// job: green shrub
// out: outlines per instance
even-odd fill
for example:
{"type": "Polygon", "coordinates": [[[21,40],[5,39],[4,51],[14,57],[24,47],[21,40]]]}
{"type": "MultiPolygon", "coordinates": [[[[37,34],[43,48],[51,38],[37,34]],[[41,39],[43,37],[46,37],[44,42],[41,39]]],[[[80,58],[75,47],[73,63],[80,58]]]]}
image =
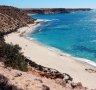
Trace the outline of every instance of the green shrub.
{"type": "Polygon", "coordinates": [[[27,71],[27,64],[25,60],[27,59],[22,55],[22,53],[20,51],[21,49],[18,45],[6,44],[3,39],[0,38],[0,42],[3,42],[1,43],[0,44],[0,57],[6,58],[5,59],[5,65],[11,67],[15,69],[18,69],[23,71],[27,71]]]}

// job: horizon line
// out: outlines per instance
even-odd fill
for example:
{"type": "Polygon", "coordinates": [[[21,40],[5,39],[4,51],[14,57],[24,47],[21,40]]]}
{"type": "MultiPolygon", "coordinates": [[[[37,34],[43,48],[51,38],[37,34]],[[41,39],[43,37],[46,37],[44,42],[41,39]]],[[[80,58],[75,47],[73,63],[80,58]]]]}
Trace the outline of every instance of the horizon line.
{"type": "Polygon", "coordinates": [[[21,8],[25,9],[23,8],[28,9],[26,8],[30,9],[28,8],[33,9],[60,9],[58,8],[64,9],[62,8],[67,9],[96,9],[96,8],[84,7],[21,7],[8,5],[0,5],[1,6],[7,6],[19,8],[23,9],[21,8]]]}

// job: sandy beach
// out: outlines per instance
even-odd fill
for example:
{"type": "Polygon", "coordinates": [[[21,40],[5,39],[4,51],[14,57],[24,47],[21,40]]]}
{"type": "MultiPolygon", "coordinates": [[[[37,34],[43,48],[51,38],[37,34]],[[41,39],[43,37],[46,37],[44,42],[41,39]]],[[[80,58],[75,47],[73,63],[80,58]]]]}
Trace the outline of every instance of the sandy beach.
{"type": "Polygon", "coordinates": [[[22,47],[21,53],[22,51],[24,55],[31,60],[36,62],[37,63],[46,67],[57,69],[59,71],[63,73],[67,73],[71,76],[73,77],[75,83],[76,82],[80,82],[85,86],[92,89],[96,89],[96,71],[95,73],[96,67],[94,67],[84,62],[79,61],[72,58],[68,56],[63,56],[54,51],[51,50],[42,45],[39,44],[33,40],[34,41],[30,40],[29,41],[26,37],[25,39],[25,34],[31,32],[34,28],[38,26],[40,24],[31,24],[27,26],[22,28],[18,29],[18,31],[10,34],[6,36],[5,37],[5,41],[8,43],[17,44],[21,47],[22,47]],[[92,69],[90,70],[84,70],[86,69],[92,69]]]}

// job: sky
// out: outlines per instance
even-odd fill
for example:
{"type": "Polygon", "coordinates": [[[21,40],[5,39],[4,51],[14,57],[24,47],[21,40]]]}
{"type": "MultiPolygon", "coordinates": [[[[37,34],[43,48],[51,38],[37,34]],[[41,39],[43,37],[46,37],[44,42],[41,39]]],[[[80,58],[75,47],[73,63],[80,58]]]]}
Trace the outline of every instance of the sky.
{"type": "Polygon", "coordinates": [[[20,8],[95,8],[96,10],[96,0],[0,0],[0,5],[4,5],[13,6],[20,8]]]}

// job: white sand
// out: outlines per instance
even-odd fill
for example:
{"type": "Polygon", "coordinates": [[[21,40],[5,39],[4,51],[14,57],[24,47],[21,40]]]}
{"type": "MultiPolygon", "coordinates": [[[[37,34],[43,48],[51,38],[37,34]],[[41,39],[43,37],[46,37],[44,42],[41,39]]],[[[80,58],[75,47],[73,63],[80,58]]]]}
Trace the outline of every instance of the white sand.
{"type": "Polygon", "coordinates": [[[87,63],[75,60],[70,57],[64,56],[59,56],[61,55],[57,53],[33,41],[31,41],[23,37],[20,37],[20,33],[23,33],[21,32],[25,33],[25,32],[27,33],[31,31],[37,26],[35,25],[31,25],[33,24],[29,25],[28,27],[25,27],[18,29],[19,33],[15,32],[16,33],[12,33],[6,36],[5,35],[5,40],[7,43],[11,43],[12,41],[12,44],[19,44],[20,47],[22,47],[22,52],[24,52],[24,55],[37,63],[46,67],[53,68],[58,70],[63,73],[67,73],[74,78],[74,82],[82,82],[83,85],[89,88],[93,89],[95,88],[96,90],[96,73],[90,73],[87,71],[85,71],[86,68],[90,69],[88,68],[95,69],[96,71],[96,68],[91,66],[92,65],[87,64],[87,63]]]}

